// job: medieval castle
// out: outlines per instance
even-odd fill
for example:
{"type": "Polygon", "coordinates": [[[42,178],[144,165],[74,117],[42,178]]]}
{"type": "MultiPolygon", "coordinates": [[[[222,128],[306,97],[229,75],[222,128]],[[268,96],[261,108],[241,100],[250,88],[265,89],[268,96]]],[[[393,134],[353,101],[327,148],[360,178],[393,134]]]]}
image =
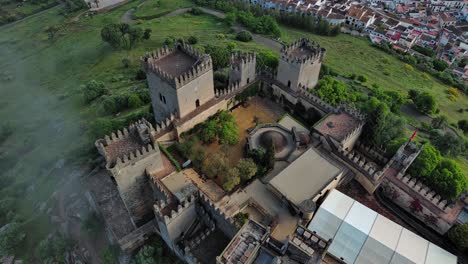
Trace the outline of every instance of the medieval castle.
{"type": "Polygon", "coordinates": [[[321,201],[335,187],[354,178],[371,194],[382,184],[408,195],[418,195],[424,207],[442,220],[432,228],[443,234],[453,224],[448,216],[456,206],[444,200],[404,174],[422,149],[408,140],[392,159],[388,159],[379,151],[361,144],[359,140],[366,120],[359,111],[344,105],[333,107],[309,92],[318,82],[320,69],[326,50],[306,39],[301,39],[282,49],[278,69],[274,71],[258,70],[256,64],[256,56],[252,53],[233,53],[230,60],[229,85],[223,90],[214,90],[211,55],[201,53],[188,45],[179,42],[172,48],[165,47],[141,57],[141,64],[146,73],[155,119],[154,125],[144,119],[101,139],[97,140],[95,144],[100,154],[105,158],[107,171],[117,188],[126,212],[120,212],[129,218],[125,233],[110,224],[109,230],[123,251],[131,252],[144,243],[153,234],[159,235],[178,257],[188,263],[322,263],[333,240],[322,237],[306,227],[321,201]],[[179,140],[180,135],[221,110],[230,110],[236,103],[236,96],[252,84],[258,85],[263,91],[274,94],[278,104],[288,107],[300,103],[307,109],[313,108],[324,117],[310,130],[291,118],[272,124],[262,125],[249,132],[248,144],[250,148],[260,147],[265,137],[278,146],[276,157],[289,162],[288,166],[266,181],[255,180],[238,192],[227,193],[211,180],[207,179],[189,167],[177,172],[159,146],[179,140]],[[241,227],[236,224],[233,217],[246,208],[259,212],[241,227]]]}

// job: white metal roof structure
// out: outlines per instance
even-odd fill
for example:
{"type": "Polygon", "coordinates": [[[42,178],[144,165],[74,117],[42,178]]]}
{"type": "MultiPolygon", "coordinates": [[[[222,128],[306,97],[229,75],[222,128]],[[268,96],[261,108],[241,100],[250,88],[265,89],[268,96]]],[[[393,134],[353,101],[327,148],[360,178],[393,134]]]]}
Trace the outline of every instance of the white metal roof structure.
{"type": "Polygon", "coordinates": [[[364,264],[433,264],[437,263],[452,264],[457,264],[457,257],[388,219],[337,190],[332,190],[323,203],[308,226],[309,230],[314,231],[324,239],[334,239],[327,253],[347,263],[364,264]]]}

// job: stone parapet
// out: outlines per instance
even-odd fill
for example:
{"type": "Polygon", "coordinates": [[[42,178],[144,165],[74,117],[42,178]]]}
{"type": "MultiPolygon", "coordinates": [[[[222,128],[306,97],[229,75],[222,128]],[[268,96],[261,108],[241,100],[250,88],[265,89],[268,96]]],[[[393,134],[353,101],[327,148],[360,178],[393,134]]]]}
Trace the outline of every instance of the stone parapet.
{"type": "Polygon", "coordinates": [[[314,42],[312,42],[306,38],[302,38],[289,45],[285,45],[281,50],[281,58],[287,62],[290,63],[302,64],[311,63],[317,61],[322,61],[325,54],[326,50],[318,45],[313,46],[314,42]],[[297,57],[292,54],[293,51],[297,49],[302,47],[310,50],[310,54],[303,57],[297,57]]]}
{"type": "Polygon", "coordinates": [[[140,59],[143,68],[146,72],[151,71],[164,80],[170,85],[176,89],[184,86],[188,83],[199,77],[213,68],[211,56],[207,54],[203,54],[191,46],[184,43],[179,43],[175,45],[177,49],[178,48],[190,56],[197,60],[192,67],[187,71],[178,76],[173,76],[169,74],[159,67],[156,62],[166,56],[175,52],[177,50],[174,48],[169,48],[166,46],[162,48],[156,50],[151,53],[147,53],[142,57],[140,59]]]}

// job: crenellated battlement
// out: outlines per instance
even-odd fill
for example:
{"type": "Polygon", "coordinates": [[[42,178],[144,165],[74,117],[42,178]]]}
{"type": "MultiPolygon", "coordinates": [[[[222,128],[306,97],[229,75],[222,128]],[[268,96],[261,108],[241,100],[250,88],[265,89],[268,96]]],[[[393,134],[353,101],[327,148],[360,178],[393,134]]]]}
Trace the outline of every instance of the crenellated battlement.
{"type": "Polygon", "coordinates": [[[301,97],[313,104],[319,106],[327,112],[331,112],[335,110],[335,107],[322,100],[322,99],[315,95],[310,92],[306,86],[300,84],[299,86],[299,90],[301,97]]]}
{"type": "Polygon", "coordinates": [[[176,89],[184,86],[188,83],[192,81],[213,68],[212,61],[210,55],[202,53],[191,46],[184,43],[177,43],[174,48],[169,48],[166,46],[156,50],[151,53],[148,53],[141,57],[141,63],[144,70],[148,73],[149,71],[155,73],[160,78],[176,89]],[[170,56],[174,57],[169,62],[164,60],[170,56]],[[174,60],[180,60],[177,62],[174,60]]]}
{"type": "Polygon", "coordinates": [[[155,147],[154,142],[153,134],[156,130],[151,123],[144,119],[142,119],[131,124],[127,127],[112,133],[110,135],[106,135],[102,138],[95,141],[95,145],[99,152],[105,159],[107,168],[112,168],[118,165],[121,167],[159,151],[159,148],[155,147]]]}
{"type": "Polygon", "coordinates": [[[282,59],[289,63],[298,64],[302,64],[313,63],[316,61],[322,62],[325,54],[326,50],[318,45],[314,45],[315,43],[306,38],[300,38],[291,44],[283,46],[281,50],[281,59],[282,59]]]}
{"type": "Polygon", "coordinates": [[[215,93],[215,97],[219,97],[226,96],[235,92],[240,88],[240,82],[238,81],[233,83],[232,83],[225,89],[216,90],[215,93]]]}
{"type": "Polygon", "coordinates": [[[354,151],[349,152],[343,149],[338,149],[338,153],[349,162],[352,164],[361,171],[365,173],[371,180],[378,181],[382,175],[382,170],[378,170],[380,169],[372,162],[374,161],[369,160],[363,155],[358,152],[354,151]]]}
{"type": "Polygon", "coordinates": [[[212,208],[213,208],[214,212],[220,216],[227,222],[235,226],[235,220],[231,217],[226,214],[223,210],[208,198],[203,192],[199,191],[199,195],[203,203],[212,208]]]}
{"type": "Polygon", "coordinates": [[[166,225],[170,224],[173,220],[183,213],[188,208],[196,203],[197,198],[193,193],[189,198],[183,201],[179,204],[176,207],[174,203],[167,203],[164,201],[160,201],[159,203],[155,203],[154,206],[154,211],[157,218],[163,219],[166,225]]]}
{"type": "Polygon", "coordinates": [[[230,62],[230,66],[232,70],[236,70],[239,71],[244,67],[249,64],[256,64],[256,54],[254,53],[245,53],[237,52],[231,54],[230,62]]]}
{"type": "Polygon", "coordinates": [[[421,181],[408,174],[404,175],[400,173],[395,177],[407,186],[413,191],[420,195],[426,200],[445,212],[448,212],[454,205],[449,201],[445,199],[435,191],[431,189],[427,186],[421,181]]]}

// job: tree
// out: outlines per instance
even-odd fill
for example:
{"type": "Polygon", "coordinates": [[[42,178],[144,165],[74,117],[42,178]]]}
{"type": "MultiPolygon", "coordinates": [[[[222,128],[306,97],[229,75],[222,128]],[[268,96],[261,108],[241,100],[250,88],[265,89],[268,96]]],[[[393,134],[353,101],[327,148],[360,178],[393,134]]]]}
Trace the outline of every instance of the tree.
{"type": "Polygon", "coordinates": [[[224,178],[226,175],[229,169],[229,162],[226,156],[222,154],[218,155],[216,155],[210,154],[204,161],[202,166],[202,170],[206,175],[208,177],[212,179],[219,177],[220,177],[224,178]]]}
{"type": "Polygon", "coordinates": [[[236,166],[239,172],[240,177],[244,180],[248,180],[252,178],[257,172],[257,167],[255,163],[252,159],[241,159],[236,166]]]}
{"type": "Polygon", "coordinates": [[[248,42],[252,40],[252,36],[249,32],[244,30],[245,31],[241,31],[237,33],[236,38],[238,40],[244,42],[248,42]]]}
{"type": "Polygon", "coordinates": [[[438,105],[436,100],[434,96],[431,94],[427,92],[421,92],[413,101],[416,108],[417,109],[422,112],[430,115],[435,113],[438,108],[438,105]]]}
{"type": "MultiPolygon", "coordinates": [[[[108,24],[102,28],[101,32],[101,36],[102,40],[109,44],[114,48],[132,49],[137,43],[143,39],[144,34],[142,29],[137,27],[132,27],[125,23],[120,23],[116,24],[115,23],[111,24],[108,24]]],[[[146,33],[149,34],[150,32],[146,33]]]]}
{"type": "Polygon", "coordinates": [[[434,146],[427,142],[423,147],[421,152],[410,167],[410,172],[413,176],[426,178],[431,176],[433,171],[440,162],[442,157],[440,153],[434,146]]]}
{"type": "Polygon", "coordinates": [[[0,255],[14,255],[15,251],[26,237],[25,233],[22,232],[18,223],[14,222],[7,224],[0,228],[0,255]]]}
{"type": "Polygon", "coordinates": [[[368,135],[367,140],[369,143],[375,146],[385,146],[390,143],[393,139],[397,138],[404,133],[405,129],[405,121],[400,117],[390,112],[390,111],[387,105],[376,98],[372,97],[371,99],[367,101],[362,110],[367,113],[367,121],[365,126],[366,134],[368,135]]]}
{"type": "Polygon", "coordinates": [[[453,227],[449,232],[448,235],[450,239],[460,250],[467,251],[468,249],[468,223],[464,223],[464,224],[453,227]]]}
{"type": "Polygon", "coordinates": [[[448,68],[449,67],[448,63],[447,63],[444,61],[438,59],[434,59],[432,62],[433,66],[434,69],[440,72],[441,72],[448,68]]]}
{"type": "Polygon", "coordinates": [[[212,143],[216,138],[217,136],[217,124],[215,119],[210,119],[202,124],[202,128],[199,134],[199,137],[202,142],[206,144],[212,143]]]}
{"type": "Polygon", "coordinates": [[[362,83],[363,83],[367,82],[368,78],[367,76],[363,75],[359,75],[357,78],[358,81],[362,83]]]}
{"type": "Polygon", "coordinates": [[[136,108],[140,107],[145,104],[143,102],[137,94],[131,94],[128,98],[128,107],[132,108],[136,108]]]}
{"type": "Polygon", "coordinates": [[[240,178],[238,169],[234,167],[235,168],[230,168],[228,171],[227,178],[223,184],[223,188],[227,191],[230,191],[240,183],[240,178]]]}
{"type": "Polygon", "coordinates": [[[60,29],[58,26],[52,25],[54,26],[48,26],[45,30],[45,31],[48,35],[48,37],[49,41],[54,42],[56,39],[58,33],[60,29]]]}
{"type": "Polygon", "coordinates": [[[466,178],[462,170],[458,164],[454,161],[446,158],[441,160],[430,177],[428,179],[429,184],[441,195],[447,198],[456,199],[467,186],[466,178]]]}
{"type": "Polygon", "coordinates": [[[89,82],[84,86],[82,86],[84,98],[86,102],[90,102],[103,95],[108,93],[106,92],[108,92],[103,83],[95,81],[96,80],[92,80],[89,82]]]}
{"type": "Polygon", "coordinates": [[[111,264],[118,263],[118,255],[117,250],[110,246],[108,246],[102,251],[101,256],[101,263],[104,264],[111,264]]]}
{"type": "Polygon", "coordinates": [[[439,115],[432,120],[431,125],[435,128],[441,128],[445,127],[448,123],[448,118],[444,115],[439,115]]]}
{"type": "Polygon", "coordinates": [[[143,35],[143,39],[148,40],[150,39],[152,30],[150,29],[145,29],[143,35]]]}
{"type": "Polygon", "coordinates": [[[259,53],[256,58],[257,62],[257,65],[261,68],[266,68],[275,69],[277,68],[279,63],[279,59],[277,54],[271,51],[263,51],[259,53]]]}
{"type": "MultiPolygon", "coordinates": [[[[164,250],[163,245],[161,240],[157,240],[152,243],[153,244],[143,246],[137,253],[137,254],[132,257],[131,264],[154,264],[169,263],[173,263],[174,261],[164,256],[164,250]]],[[[175,262],[178,263],[180,262],[175,262]]]]}
{"type": "Polygon", "coordinates": [[[318,82],[317,87],[312,91],[316,94],[322,99],[334,106],[338,105],[343,102],[350,101],[350,95],[348,91],[347,87],[345,83],[334,78],[330,76],[326,76],[318,82]]]}
{"type": "Polygon", "coordinates": [[[230,52],[226,47],[216,46],[209,44],[205,46],[205,52],[211,55],[212,60],[214,69],[221,69],[227,67],[229,63],[230,57],[230,52]]]}
{"type": "Polygon", "coordinates": [[[189,44],[193,45],[197,43],[198,41],[198,39],[194,36],[190,36],[187,41],[188,41],[189,44]]]}
{"type": "Polygon", "coordinates": [[[464,152],[465,148],[465,145],[462,139],[455,135],[453,135],[449,133],[444,133],[440,132],[435,135],[432,139],[432,143],[445,155],[455,157],[464,152]]]}
{"type": "Polygon", "coordinates": [[[239,137],[238,127],[232,114],[227,111],[221,111],[217,116],[219,129],[218,127],[218,136],[220,144],[226,144],[233,145],[238,143],[239,137]]]}
{"type": "Polygon", "coordinates": [[[224,20],[228,26],[233,26],[236,21],[237,17],[236,13],[234,12],[230,12],[226,14],[226,16],[224,20]]]}
{"type": "Polygon", "coordinates": [[[459,120],[457,124],[460,129],[466,134],[468,133],[468,120],[459,120]]]}
{"type": "Polygon", "coordinates": [[[42,263],[65,263],[65,253],[68,249],[72,247],[72,241],[66,240],[63,236],[59,235],[53,235],[55,236],[50,236],[41,241],[40,242],[37,248],[37,254],[41,260],[45,261],[42,263]]]}

